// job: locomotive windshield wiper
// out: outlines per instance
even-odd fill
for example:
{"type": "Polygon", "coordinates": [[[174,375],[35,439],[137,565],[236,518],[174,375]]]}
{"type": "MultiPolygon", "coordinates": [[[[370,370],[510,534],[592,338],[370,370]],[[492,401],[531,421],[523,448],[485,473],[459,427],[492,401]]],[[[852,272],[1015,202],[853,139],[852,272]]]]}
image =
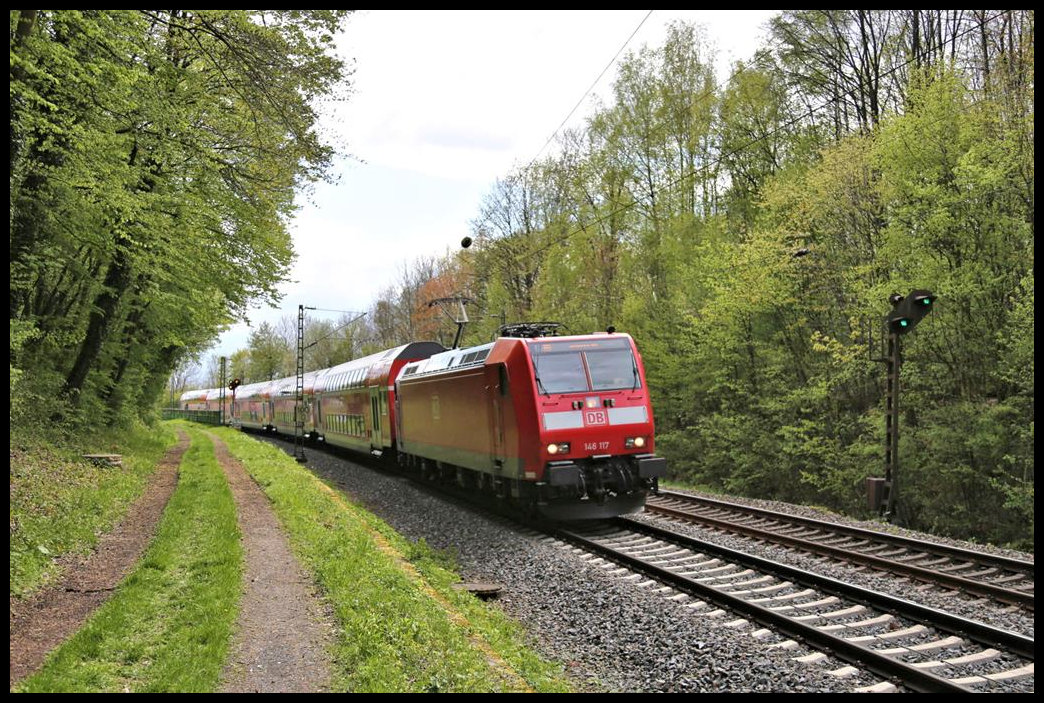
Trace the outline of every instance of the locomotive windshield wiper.
{"type": "Polygon", "coordinates": [[[550,393],[546,389],[542,383],[539,375],[533,374],[540,390],[545,396],[550,397],[550,393]]]}
{"type": "Polygon", "coordinates": [[[632,362],[632,366],[634,382],[632,389],[632,393],[636,389],[639,383],[639,373],[636,361],[632,353],[630,356],[632,362]]]}

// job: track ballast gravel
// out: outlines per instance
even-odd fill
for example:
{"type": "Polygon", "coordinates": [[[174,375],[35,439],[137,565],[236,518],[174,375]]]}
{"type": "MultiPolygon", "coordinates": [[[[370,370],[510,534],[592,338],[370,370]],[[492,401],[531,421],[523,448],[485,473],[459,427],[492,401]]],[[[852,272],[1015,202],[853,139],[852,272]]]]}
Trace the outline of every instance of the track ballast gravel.
{"type": "MultiPolygon", "coordinates": [[[[752,629],[726,626],[737,618],[731,614],[707,617],[713,606],[696,609],[686,607],[692,600],[671,601],[654,587],[641,588],[580,556],[577,552],[525,528],[436,495],[402,477],[358,465],[340,456],[309,450],[307,466],[319,476],[328,479],[411,540],[423,539],[431,546],[453,555],[463,580],[504,584],[498,603],[509,614],[526,625],[539,652],[564,663],[568,674],[580,690],[640,692],[846,692],[878,682],[872,675],[838,678],[828,672],[844,665],[834,659],[817,666],[793,660],[810,650],[775,650],[751,636],[752,629]]],[[[775,558],[917,601],[953,611],[954,597],[926,591],[919,585],[877,573],[866,573],[762,546],[760,552],[747,540],[693,528],[685,529],[713,542],[775,558]]],[[[996,606],[964,599],[959,614],[1032,635],[1032,615],[1016,612],[998,614],[996,606]]],[[[277,443],[292,453],[292,444],[277,443]]]]}

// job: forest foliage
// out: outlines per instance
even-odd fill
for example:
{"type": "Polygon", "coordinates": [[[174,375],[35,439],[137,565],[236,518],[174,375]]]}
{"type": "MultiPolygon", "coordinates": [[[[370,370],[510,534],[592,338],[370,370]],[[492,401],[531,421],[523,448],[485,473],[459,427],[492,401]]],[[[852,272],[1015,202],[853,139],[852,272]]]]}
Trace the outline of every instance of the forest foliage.
{"type": "Polygon", "coordinates": [[[437,262],[424,262],[378,298],[368,322],[375,349],[426,334],[447,343],[454,327],[447,321],[420,316],[434,286],[475,300],[466,343],[488,342],[503,321],[556,320],[575,333],[617,328],[635,335],[653,392],[658,447],[675,477],[729,493],[822,505],[854,515],[869,516],[865,480],[884,475],[885,377],[882,322],[890,294],[929,288],[939,297],[936,310],[903,340],[898,505],[902,523],[971,540],[1033,544],[1033,266],[1034,242],[1033,15],[1032,11],[940,10],[785,11],[772,22],[770,43],[751,61],[735,65],[726,83],[716,85],[708,40],[696,26],[675,24],[663,45],[634,50],[620,63],[611,96],[580,128],[559,136],[557,154],[507,172],[490,190],[471,228],[475,246],[437,262]]]}
{"type": "MultiPolygon", "coordinates": [[[[698,26],[676,23],[661,46],[643,46],[620,60],[610,97],[579,127],[558,135],[554,154],[507,172],[492,185],[472,223],[473,247],[444,257],[405,263],[400,278],[380,292],[365,319],[312,324],[307,338],[327,340],[306,362],[310,369],[415,339],[452,340],[453,324],[427,302],[456,294],[471,299],[465,344],[487,342],[503,322],[556,319],[574,333],[615,327],[636,337],[650,381],[660,451],[677,478],[735,494],[816,504],[867,517],[865,479],[884,475],[884,380],[882,320],[891,294],[925,287],[939,296],[934,312],[903,340],[899,508],[904,524],[946,535],[1031,547],[1033,541],[1034,313],[1034,12],[1014,10],[793,10],[776,16],[764,48],[718,83],[711,43],[698,26]]],[[[16,10],[12,15],[12,403],[59,390],[106,417],[151,406],[174,370],[256,297],[271,297],[292,256],[284,228],[296,186],[322,175],[330,154],[315,138],[307,97],[334,87],[342,69],[323,49],[342,16],[333,12],[285,12],[265,17],[240,12],[92,11],[50,14],[16,10]],[[187,268],[183,252],[205,252],[187,268]]],[[[250,381],[292,374],[294,356],[288,328],[260,327],[232,362],[233,374],[250,381]]]]}
{"type": "Polygon", "coordinates": [[[12,425],[43,420],[72,427],[121,423],[153,409],[177,364],[199,351],[252,304],[277,299],[276,287],[287,275],[294,254],[287,226],[295,210],[294,195],[325,174],[334,152],[318,135],[314,98],[345,90],[345,69],[332,48],[347,11],[11,10],[10,15],[10,344],[12,425]]]}

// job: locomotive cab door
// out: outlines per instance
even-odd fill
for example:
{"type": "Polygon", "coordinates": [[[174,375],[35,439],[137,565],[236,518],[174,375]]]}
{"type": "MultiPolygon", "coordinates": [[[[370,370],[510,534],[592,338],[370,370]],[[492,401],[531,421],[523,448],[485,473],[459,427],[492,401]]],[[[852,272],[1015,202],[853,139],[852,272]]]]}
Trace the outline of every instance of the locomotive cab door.
{"type": "Polygon", "coordinates": [[[503,416],[503,404],[509,397],[507,366],[503,363],[487,366],[487,378],[490,391],[487,395],[490,405],[489,411],[490,425],[490,457],[491,467],[494,472],[499,474],[503,471],[505,455],[504,447],[505,443],[503,416]]]}

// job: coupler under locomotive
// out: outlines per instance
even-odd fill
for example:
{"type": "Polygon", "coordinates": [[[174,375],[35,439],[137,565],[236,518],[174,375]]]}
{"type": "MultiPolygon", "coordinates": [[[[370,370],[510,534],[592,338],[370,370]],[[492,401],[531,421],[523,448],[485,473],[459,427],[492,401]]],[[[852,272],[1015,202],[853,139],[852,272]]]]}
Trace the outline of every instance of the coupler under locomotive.
{"type": "Polygon", "coordinates": [[[651,454],[639,455],[595,457],[584,459],[549,462],[544,475],[545,481],[538,484],[538,510],[544,517],[554,520],[575,520],[598,519],[638,512],[643,508],[647,493],[658,491],[658,479],[666,474],[666,459],[651,454]]]}

